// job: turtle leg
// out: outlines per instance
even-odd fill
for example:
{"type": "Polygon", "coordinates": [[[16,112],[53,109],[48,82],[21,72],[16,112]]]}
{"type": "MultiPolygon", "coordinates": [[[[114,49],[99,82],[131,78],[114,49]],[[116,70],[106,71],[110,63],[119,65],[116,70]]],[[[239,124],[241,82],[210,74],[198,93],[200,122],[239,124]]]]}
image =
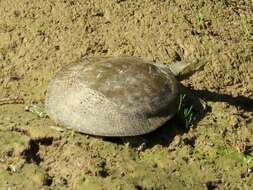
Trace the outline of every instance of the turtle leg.
{"type": "Polygon", "coordinates": [[[46,108],[42,105],[33,104],[25,106],[25,111],[31,112],[37,115],[41,118],[45,118],[49,116],[48,115],[46,111],[46,108]]]}

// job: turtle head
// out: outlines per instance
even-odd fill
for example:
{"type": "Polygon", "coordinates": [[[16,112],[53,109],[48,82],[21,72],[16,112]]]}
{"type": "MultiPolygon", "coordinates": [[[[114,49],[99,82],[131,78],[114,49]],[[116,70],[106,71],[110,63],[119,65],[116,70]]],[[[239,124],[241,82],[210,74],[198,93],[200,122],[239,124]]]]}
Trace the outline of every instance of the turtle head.
{"type": "Polygon", "coordinates": [[[205,64],[206,64],[206,61],[201,60],[197,60],[195,61],[190,63],[178,62],[171,64],[166,64],[156,63],[156,67],[157,65],[161,70],[166,71],[166,70],[173,73],[177,78],[179,80],[183,80],[187,78],[193,74],[194,73],[203,69],[205,64]]]}

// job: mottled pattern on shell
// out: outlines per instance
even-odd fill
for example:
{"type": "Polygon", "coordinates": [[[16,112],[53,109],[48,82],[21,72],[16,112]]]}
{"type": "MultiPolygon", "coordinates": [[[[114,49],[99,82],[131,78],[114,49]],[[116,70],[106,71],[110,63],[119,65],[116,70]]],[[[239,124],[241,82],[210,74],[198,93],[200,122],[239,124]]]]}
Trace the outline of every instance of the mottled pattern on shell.
{"type": "Polygon", "coordinates": [[[161,68],[152,63],[139,58],[131,57],[112,57],[108,58],[89,58],[78,63],[69,65],[58,72],[49,85],[47,99],[47,107],[49,116],[58,123],[69,128],[72,128],[83,133],[101,136],[132,136],[144,134],[154,130],[163,124],[175,114],[178,106],[178,83],[172,73],[161,68]]]}

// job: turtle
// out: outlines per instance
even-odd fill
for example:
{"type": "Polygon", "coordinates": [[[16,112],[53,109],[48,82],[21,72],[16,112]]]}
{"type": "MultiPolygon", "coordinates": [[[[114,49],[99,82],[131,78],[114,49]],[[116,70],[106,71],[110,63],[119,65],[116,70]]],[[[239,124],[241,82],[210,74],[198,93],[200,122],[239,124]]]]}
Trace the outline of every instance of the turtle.
{"type": "Polygon", "coordinates": [[[143,135],[151,132],[160,127],[173,117],[176,113],[180,104],[180,92],[188,93],[193,105],[203,110],[205,106],[198,97],[194,96],[182,86],[176,76],[183,76],[191,71],[196,70],[205,64],[185,64],[181,63],[171,64],[164,64],[138,57],[128,56],[118,56],[116,57],[87,57],[76,63],[69,64],[58,71],[49,83],[46,98],[46,110],[50,118],[60,125],[76,131],[90,135],[105,137],[127,137],[143,135]],[[194,66],[194,69],[188,69],[194,66]]]}

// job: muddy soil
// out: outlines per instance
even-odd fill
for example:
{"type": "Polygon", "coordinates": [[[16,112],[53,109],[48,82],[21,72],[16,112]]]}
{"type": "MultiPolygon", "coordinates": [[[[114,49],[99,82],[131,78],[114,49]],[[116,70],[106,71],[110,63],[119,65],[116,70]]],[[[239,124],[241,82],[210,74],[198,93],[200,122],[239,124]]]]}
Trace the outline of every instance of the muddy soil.
{"type": "Polygon", "coordinates": [[[89,1],[79,0],[0,0],[0,189],[9,190],[20,189],[114,189],[152,190],[169,189],[253,189],[253,23],[253,0],[201,0],[197,1],[177,0],[156,1],[152,0],[93,0],[89,1]],[[74,132],[60,127],[48,118],[41,118],[25,110],[26,105],[44,103],[48,83],[54,74],[63,66],[89,56],[115,56],[119,55],[132,55],[149,59],[169,65],[177,61],[188,62],[201,61],[206,62],[204,69],[181,82],[199,96],[207,101],[208,110],[193,127],[185,128],[174,119],[156,131],[143,137],[147,142],[145,148],[140,150],[132,147],[118,139],[102,139],[74,132]]]}

